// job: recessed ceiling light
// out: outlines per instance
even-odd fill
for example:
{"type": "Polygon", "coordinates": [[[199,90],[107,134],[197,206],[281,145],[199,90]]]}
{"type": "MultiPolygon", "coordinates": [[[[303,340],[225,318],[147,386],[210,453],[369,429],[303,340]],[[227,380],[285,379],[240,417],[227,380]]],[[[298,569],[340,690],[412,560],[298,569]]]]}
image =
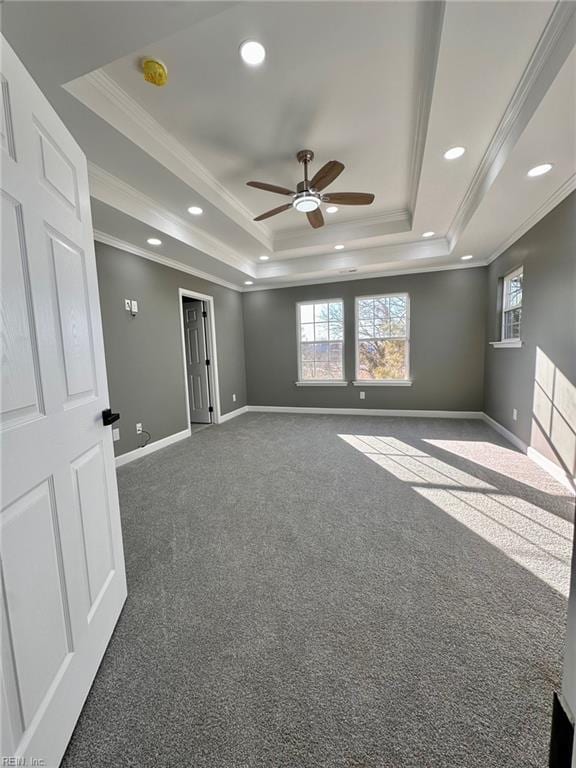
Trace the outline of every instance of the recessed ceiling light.
{"type": "Polygon", "coordinates": [[[326,207],[326,212],[332,214],[332,213],[336,213],[338,211],[338,207],[333,205],[326,207]]]}
{"type": "Polygon", "coordinates": [[[200,215],[203,213],[203,209],[201,207],[197,206],[191,206],[188,208],[188,212],[192,215],[200,215]]]}
{"type": "Polygon", "coordinates": [[[443,155],[445,159],[450,160],[457,159],[461,157],[465,153],[466,149],[460,146],[456,146],[449,149],[443,155]]]}
{"type": "Polygon", "coordinates": [[[260,257],[259,255],[259,260],[262,261],[267,261],[271,258],[267,255],[261,255],[260,257]]]}
{"type": "Polygon", "coordinates": [[[256,41],[249,41],[244,42],[240,47],[240,55],[244,62],[250,66],[258,66],[263,63],[266,53],[264,46],[260,43],[256,41]]]}
{"type": "Polygon", "coordinates": [[[473,256],[472,254],[468,254],[461,257],[461,260],[466,260],[464,261],[470,260],[474,257],[473,256]]]}
{"type": "Polygon", "coordinates": [[[338,244],[334,246],[335,251],[336,250],[340,250],[344,249],[345,246],[342,244],[338,244]]]}
{"type": "Polygon", "coordinates": [[[547,173],[552,169],[553,165],[549,163],[545,163],[532,168],[529,170],[527,175],[530,177],[537,177],[543,175],[547,173]]]}
{"type": "Polygon", "coordinates": [[[248,286],[253,285],[253,281],[251,280],[247,280],[243,282],[245,283],[244,284],[248,286]]]}
{"type": "Polygon", "coordinates": [[[429,238],[434,236],[435,234],[435,232],[431,231],[426,231],[428,232],[424,232],[422,235],[423,238],[429,238]]]}
{"type": "Polygon", "coordinates": [[[162,244],[162,242],[160,239],[152,237],[147,239],[147,242],[149,245],[158,246],[162,244]]]}

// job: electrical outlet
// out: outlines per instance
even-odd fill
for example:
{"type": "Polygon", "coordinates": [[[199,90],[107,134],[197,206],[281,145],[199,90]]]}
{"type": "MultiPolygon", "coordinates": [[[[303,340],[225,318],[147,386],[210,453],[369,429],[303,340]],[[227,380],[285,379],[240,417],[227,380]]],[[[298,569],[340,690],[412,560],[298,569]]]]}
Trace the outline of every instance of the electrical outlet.
{"type": "Polygon", "coordinates": [[[359,394],[360,399],[363,400],[365,399],[365,393],[364,391],[360,391],[359,394]]]}
{"type": "Polygon", "coordinates": [[[233,394],[232,397],[233,402],[236,402],[236,394],[233,394]]]}
{"type": "Polygon", "coordinates": [[[142,423],[137,423],[136,426],[136,432],[137,434],[141,434],[143,430],[142,425],[142,423]]]}
{"type": "Polygon", "coordinates": [[[120,429],[118,428],[113,428],[112,433],[114,443],[120,439],[120,429]]]}
{"type": "Polygon", "coordinates": [[[518,413],[517,409],[515,407],[512,412],[512,417],[514,421],[517,421],[518,413]]]}
{"type": "Polygon", "coordinates": [[[133,311],[132,310],[132,303],[130,299],[125,299],[125,310],[129,312],[133,311]]]}

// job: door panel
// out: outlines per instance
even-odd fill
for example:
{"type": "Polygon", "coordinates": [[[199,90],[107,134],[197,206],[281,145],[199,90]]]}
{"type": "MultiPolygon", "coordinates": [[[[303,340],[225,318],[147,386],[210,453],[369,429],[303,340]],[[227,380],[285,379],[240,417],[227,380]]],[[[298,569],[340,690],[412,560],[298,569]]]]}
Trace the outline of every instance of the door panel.
{"type": "Polygon", "coordinates": [[[211,423],[209,396],[209,387],[207,365],[206,366],[207,350],[202,301],[197,300],[184,300],[183,307],[184,335],[185,340],[190,421],[194,423],[211,423]]]}
{"type": "Polygon", "coordinates": [[[2,388],[0,434],[2,442],[2,484],[0,530],[2,640],[1,671],[2,725],[0,754],[4,757],[43,759],[46,766],[58,766],[125,600],[126,584],[111,429],[102,425],[101,411],[109,406],[99,305],[86,162],[83,154],[3,38],[2,41],[0,125],[2,162],[2,388]]]}

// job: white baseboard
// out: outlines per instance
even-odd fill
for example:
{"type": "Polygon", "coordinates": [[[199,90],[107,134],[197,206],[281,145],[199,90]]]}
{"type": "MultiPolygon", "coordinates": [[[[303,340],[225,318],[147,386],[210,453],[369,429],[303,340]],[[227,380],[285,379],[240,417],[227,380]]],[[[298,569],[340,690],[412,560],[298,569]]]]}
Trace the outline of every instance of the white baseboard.
{"type": "Polygon", "coordinates": [[[243,406],[225,414],[220,415],[218,423],[219,425],[248,412],[248,406],[243,406]]]}
{"type": "Polygon", "coordinates": [[[482,415],[483,420],[496,431],[522,452],[527,454],[528,450],[528,446],[523,441],[502,425],[484,412],[482,415]]]}
{"type": "Polygon", "coordinates": [[[555,479],[573,492],[576,490],[576,477],[572,478],[570,476],[563,468],[540,453],[535,449],[528,446],[527,455],[530,458],[555,479]]]}
{"type": "Polygon", "coordinates": [[[576,488],[576,478],[572,478],[563,468],[543,455],[534,448],[526,444],[509,430],[485,413],[483,413],[483,420],[496,431],[543,469],[556,480],[573,492],[576,488]]]}
{"type": "Polygon", "coordinates": [[[186,438],[190,437],[191,433],[190,427],[188,429],[178,432],[156,441],[149,443],[145,446],[117,456],[115,460],[116,468],[129,463],[186,438]]]}
{"type": "Polygon", "coordinates": [[[270,406],[258,406],[250,405],[246,407],[248,412],[281,413],[306,414],[358,415],[371,416],[416,417],[427,418],[483,419],[482,412],[472,411],[414,410],[386,409],[356,408],[296,407],[270,406]]]}

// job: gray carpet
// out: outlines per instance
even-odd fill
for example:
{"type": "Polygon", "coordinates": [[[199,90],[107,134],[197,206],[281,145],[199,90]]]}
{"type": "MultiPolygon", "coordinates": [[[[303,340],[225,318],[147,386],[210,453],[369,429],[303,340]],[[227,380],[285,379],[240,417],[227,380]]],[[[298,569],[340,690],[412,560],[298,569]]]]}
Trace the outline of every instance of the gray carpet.
{"type": "MultiPolygon", "coordinates": [[[[559,685],[566,600],[549,582],[547,565],[539,576],[520,563],[526,549],[511,543],[514,559],[462,521],[438,493],[446,493],[455,505],[454,482],[472,487],[473,498],[500,498],[522,520],[547,532],[543,545],[529,543],[528,529],[519,533],[528,548],[536,545],[540,562],[555,562],[550,579],[563,579],[558,570],[574,505],[567,492],[480,422],[359,417],[250,414],[209,429],[119,470],[119,486],[130,595],[63,761],[65,768],[188,766],[202,768],[545,768],[552,694],[559,685]],[[338,436],[382,437],[414,457],[393,465],[394,456],[366,454],[338,436]],[[415,461],[426,467],[420,482],[414,482],[415,461]],[[426,474],[433,470],[447,478],[445,484],[426,474]],[[547,548],[557,539],[559,554],[547,548]]],[[[496,515],[488,503],[477,515],[496,515]]]]}

